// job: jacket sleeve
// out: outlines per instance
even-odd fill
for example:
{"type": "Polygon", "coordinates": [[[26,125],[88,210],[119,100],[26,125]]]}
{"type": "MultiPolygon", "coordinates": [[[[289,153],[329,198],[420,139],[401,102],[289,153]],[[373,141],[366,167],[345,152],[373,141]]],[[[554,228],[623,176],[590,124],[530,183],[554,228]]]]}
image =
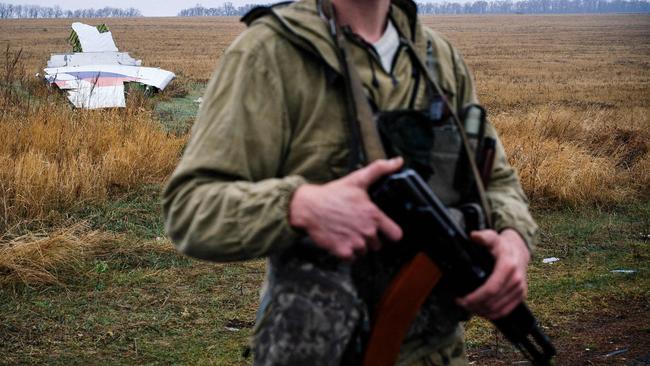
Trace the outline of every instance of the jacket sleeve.
{"type": "Polygon", "coordinates": [[[215,261],[243,260],[262,256],[289,246],[298,235],[288,223],[287,213],[291,194],[305,180],[299,176],[280,177],[282,158],[286,152],[290,133],[282,87],[274,72],[273,61],[263,47],[235,48],[228,49],[222,57],[219,65],[206,90],[202,107],[181,160],[163,192],[163,213],[166,232],[180,251],[193,257],[215,261]]]}
{"type": "MultiPolygon", "coordinates": [[[[493,125],[488,122],[486,129],[486,135],[496,139],[496,148],[494,162],[490,181],[486,187],[487,198],[492,211],[492,221],[495,230],[500,231],[509,228],[516,230],[522,237],[530,250],[534,248],[536,235],[538,227],[531,215],[527,198],[521,186],[517,172],[508,162],[503,145],[493,125]]],[[[452,48],[452,54],[457,82],[457,98],[459,108],[471,103],[478,103],[474,83],[470,70],[458,52],[452,48]]]]}

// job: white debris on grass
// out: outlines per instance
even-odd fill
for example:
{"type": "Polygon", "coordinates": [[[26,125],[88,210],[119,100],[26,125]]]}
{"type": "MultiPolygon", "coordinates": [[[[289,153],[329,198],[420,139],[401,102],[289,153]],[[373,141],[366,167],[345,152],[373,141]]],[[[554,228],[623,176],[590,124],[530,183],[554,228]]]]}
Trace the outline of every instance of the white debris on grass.
{"type": "Polygon", "coordinates": [[[628,269],[617,269],[609,271],[612,273],[620,273],[629,274],[638,272],[636,270],[628,269]]]}
{"type": "Polygon", "coordinates": [[[560,261],[560,259],[556,257],[548,257],[550,258],[545,258],[541,261],[546,264],[551,264],[560,261]]]}
{"type": "Polygon", "coordinates": [[[627,352],[628,350],[628,348],[624,348],[622,349],[618,349],[609,353],[608,353],[603,357],[610,357],[622,354],[627,352]]]}
{"type": "Polygon", "coordinates": [[[100,33],[95,27],[79,23],[73,23],[72,28],[76,33],[83,52],[78,52],[66,54],[53,54],[48,62],[48,67],[44,69],[46,80],[63,90],[67,91],[69,100],[75,107],[91,109],[117,107],[126,107],[125,83],[137,83],[145,86],[163,90],[176,75],[172,72],[161,69],[141,66],[142,61],[134,59],[127,52],[119,52],[113,40],[111,32],[100,33]]]}

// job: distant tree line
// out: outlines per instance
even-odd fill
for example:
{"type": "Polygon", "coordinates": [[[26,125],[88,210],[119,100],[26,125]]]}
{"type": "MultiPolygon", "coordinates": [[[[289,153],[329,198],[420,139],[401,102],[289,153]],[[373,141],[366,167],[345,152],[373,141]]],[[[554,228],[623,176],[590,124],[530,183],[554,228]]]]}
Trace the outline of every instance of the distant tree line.
{"type": "Polygon", "coordinates": [[[241,16],[245,14],[250,10],[260,4],[248,4],[241,6],[236,7],[230,2],[225,2],[222,6],[209,8],[204,7],[200,4],[195,5],[194,7],[181,10],[178,14],[178,16],[186,17],[201,16],[241,16]]]}
{"type": "Polygon", "coordinates": [[[27,18],[102,18],[125,17],[138,17],[142,16],[140,10],[133,8],[122,9],[118,8],[106,7],[99,9],[95,9],[91,8],[87,9],[67,10],[62,9],[60,6],[46,7],[35,5],[19,5],[0,3],[0,19],[27,18]]]}
{"type": "MultiPolygon", "coordinates": [[[[568,13],[613,13],[617,12],[636,13],[650,12],[650,2],[646,0],[524,0],[520,1],[502,0],[489,1],[480,0],[466,3],[448,2],[418,2],[418,12],[425,14],[496,14],[519,13],[551,14],[568,13]]],[[[199,4],[191,8],[181,10],[177,15],[186,17],[197,16],[242,16],[258,4],[249,4],[236,7],[230,2],[226,2],[222,6],[207,8],[199,4]]]]}
{"type": "Polygon", "coordinates": [[[503,0],[489,1],[479,0],[462,4],[450,2],[438,3],[418,3],[418,12],[428,14],[505,14],[510,13],[543,14],[584,13],[639,13],[650,12],[650,3],[646,0],[532,0],[515,1],[507,0],[503,0]]]}

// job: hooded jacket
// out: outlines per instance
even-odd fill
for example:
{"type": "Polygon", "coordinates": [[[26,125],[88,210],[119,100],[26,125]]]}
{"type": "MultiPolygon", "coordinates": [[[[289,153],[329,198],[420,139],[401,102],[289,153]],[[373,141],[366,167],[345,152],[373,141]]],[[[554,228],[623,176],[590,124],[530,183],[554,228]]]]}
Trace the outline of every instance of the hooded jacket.
{"type": "MultiPolygon", "coordinates": [[[[276,16],[263,16],[255,19],[224,53],[206,90],[203,103],[182,158],[163,193],[163,208],[166,231],[181,252],[197,258],[223,262],[264,257],[283,252],[301,239],[304,234],[293,229],[288,221],[288,208],[292,193],[303,183],[325,183],[348,173],[348,145],[345,104],[337,52],[325,21],[318,15],[316,0],[303,0],[275,9],[276,16]]],[[[421,25],[413,2],[406,0],[396,0],[391,7],[390,16],[401,36],[410,39],[422,58],[426,58],[427,44],[431,44],[435,61],[432,71],[454,107],[458,110],[470,103],[477,103],[472,77],[460,54],[440,35],[421,25]]],[[[390,74],[383,70],[378,56],[372,47],[359,39],[350,39],[350,56],[357,69],[369,98],[381,111],[407,108],[414,97],[415,108],[424,108],[427,102],[424,84],[414,72],[412,61],[403,46],[397,51],[390,74]]],[[[497,139],[496,152],[491,181],[485,186],[496,231],[508,228],[516,229],[531,248],[537,227],[528,210],[528,204],[514,169],[508,164],[503,147],[493,127],[488,124],[486,134],[497,139]]],[[[451,204],[455,198],[450,196],[445,200],[451,204]]]]}

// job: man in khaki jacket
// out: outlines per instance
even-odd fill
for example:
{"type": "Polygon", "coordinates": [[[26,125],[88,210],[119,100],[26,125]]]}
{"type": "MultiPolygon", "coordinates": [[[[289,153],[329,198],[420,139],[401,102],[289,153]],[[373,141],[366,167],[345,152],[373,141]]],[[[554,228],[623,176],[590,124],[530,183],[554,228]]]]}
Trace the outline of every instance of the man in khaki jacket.
{"type": "MultiPolygon", "coordinates": [[[[402,165],[401,159],[381,160],[350,173],[347,168],[349,155],[345,103],[340,80],[341,71],[335,44],[315,0],[305,0],[274,9],[271,16],[261,16],[226,50],[206,91],[203,104],[186,150],[164,193],[163,202],[166,230],[181,252],[194,257],[215,261],[230,261],[279,256],[289,252],[307,238],[310,244],[345,262],[351,262],[381,247],[380,235],[395,242],[403,236],[400,228],[368,199],[367,187],[384,175],[397,171],[402,165]]],[[[427,94],[401,39],[409,38],[421,56],[432,54],[437,61],[430,67],[451,103],[459,112],[466,104],[477,102],[470,72],[457,51],[435,32],[422,26],[415,13],[415,5],[406,0],[332,0],[340,24],[349,26],[355,35],[349,36],[350,56],[360,76],[368,98],[378,110],[423,109],[428,105],[427,94]]],[[[490,248],[496,259],[495,271],[484,285],[464,298],[456,300],[458,305],[474,313],[493,319],[506,314],[527,295],[526,270],[536,229],[516,174],[507,162],[503,148],[493,128],[488,125],[487,134],[498,140],[491,181],[486,188],[494,229],[474,232],[471,239],[490,248]]],[[[450,325],[406,340],[397,364],[466,364],[458,315],[440,311],[435,315],[439,321],[450,325]]],[[[452,194],[442,197],[446,204],[453,205],[459,198],[452,194]]]]}

